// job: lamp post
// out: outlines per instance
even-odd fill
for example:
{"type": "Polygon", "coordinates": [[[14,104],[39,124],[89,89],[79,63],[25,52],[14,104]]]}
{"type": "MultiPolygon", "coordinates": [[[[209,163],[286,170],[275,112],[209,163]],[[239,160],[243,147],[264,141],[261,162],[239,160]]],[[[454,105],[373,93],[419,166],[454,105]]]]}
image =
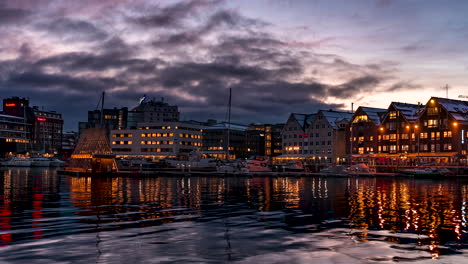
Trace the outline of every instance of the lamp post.
{"type": "Polygon", "coordinates": [[[419,132],[417,132],[419,127],[418,124],[415,124],[414,127],[414,131],[417,137],[417,164],[419,167],[420,159],[420,137],[419,132]]]}

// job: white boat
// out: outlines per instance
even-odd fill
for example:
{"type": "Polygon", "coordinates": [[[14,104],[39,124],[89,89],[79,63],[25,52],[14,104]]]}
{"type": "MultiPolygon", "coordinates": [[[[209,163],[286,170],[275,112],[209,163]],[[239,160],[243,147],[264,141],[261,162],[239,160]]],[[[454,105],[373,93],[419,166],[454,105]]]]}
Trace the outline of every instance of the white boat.
{"type": "Polygon", "coordinates": [[[249,171],[246,166],[245,162],[244,162],[240,160],[228,160],[230,161],[225,161],[218,165],[217,168],[217,172],[221,173],[240,174],[244,174],[249,173],[249,171]]]}
{"type": "Polygon", "coordinates": [[[30,167],[32,162],[30,159],[24,158],[14,157],[4,162],[4,166],[13,167],[30,167]]]}
{"type": "Polygon", "coordinates": [[[48,158],[38,157],[34,158],[31,158],[31,166],[34,167],[49,167],[51,162],[48,158]]]}

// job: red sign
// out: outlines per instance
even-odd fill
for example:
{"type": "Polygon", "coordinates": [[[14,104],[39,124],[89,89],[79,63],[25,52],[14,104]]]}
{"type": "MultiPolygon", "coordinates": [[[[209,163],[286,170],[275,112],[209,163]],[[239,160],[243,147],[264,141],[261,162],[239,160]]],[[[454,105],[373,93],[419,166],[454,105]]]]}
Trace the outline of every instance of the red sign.
{"type": "Polygon", "coordinates": [[[14,103],[7,103],[6,102],[5,107],[14,107],[17,105],[14,103]]]}
{"type": "Polygon", "coordinates": [[[37,121],[42,122],[46,122],[47,121],[46,118],[41,117],[37,117],[37,121]]]}
{"type": "Polygon", "coordinates": [[[308,138],[309,137],[309,133],[308,135],[307,133],[303,135],[305,137],[303,138],[308,138]]]}

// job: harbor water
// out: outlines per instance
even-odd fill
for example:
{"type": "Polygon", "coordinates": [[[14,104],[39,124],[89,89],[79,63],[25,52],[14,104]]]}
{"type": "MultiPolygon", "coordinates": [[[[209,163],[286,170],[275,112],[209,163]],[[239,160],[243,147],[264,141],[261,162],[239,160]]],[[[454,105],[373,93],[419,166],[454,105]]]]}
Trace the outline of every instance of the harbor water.
{"type": "Polygon", "coordinates": [[[291,177],[259,178],[233,177],[153,177],[149,178],[127,177],[103,178],[59,176],[54,169],[4,168],[0,170],[0,263],[268,263],[468,263],[467,210],[468,180],[438,180],[405,178],[291,177]]]}

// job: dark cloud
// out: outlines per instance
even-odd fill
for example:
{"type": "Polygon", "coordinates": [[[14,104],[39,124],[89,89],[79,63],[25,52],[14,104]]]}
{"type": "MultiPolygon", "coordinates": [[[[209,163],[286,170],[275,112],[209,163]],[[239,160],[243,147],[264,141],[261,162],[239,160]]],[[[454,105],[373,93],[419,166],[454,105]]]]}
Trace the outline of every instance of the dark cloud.
{"type": "Polygon", "coordinates": [[[15,8],[8,8],[4,6],[0,3],[0,27],[3,25],[9,24],[18,23],[22,21],[26,18],[31,15],[31,11],[15,8]]]}
{"type": "Polygon", "coordinates": [[[146,28],[182,28],[186,19],[195,16],[202,7],[210,6],[215,5],[222,1],[210,0],[192,0],[190,1],[184,1],[165,7],[158,7],[153,8],[152,13],[143,16],[133,17],[129,19],[132,22],[142,26],[146,28]]]}
{"type": "Polygon", "coordinates": [[[45,23],[37,24],[38,29],[46,31],[51,34],[63,39],[65,41],[81,41],[88,42],[101,41],[107,38],[108,34],[103,30],[97,27],[93,24],[89,22],[80,20],[61,17],[45,23]]]}
{"type": "Polygon", "coordinates": [[[347,98],[352,97],[358,94],[369,93],[375,91],[378,84],[382,81],[380,77],[374,76],[363,76],[351,80],[338,86],[332,87],[328,90],[329,95],[334,97],[343,98],[347,98]]]}

